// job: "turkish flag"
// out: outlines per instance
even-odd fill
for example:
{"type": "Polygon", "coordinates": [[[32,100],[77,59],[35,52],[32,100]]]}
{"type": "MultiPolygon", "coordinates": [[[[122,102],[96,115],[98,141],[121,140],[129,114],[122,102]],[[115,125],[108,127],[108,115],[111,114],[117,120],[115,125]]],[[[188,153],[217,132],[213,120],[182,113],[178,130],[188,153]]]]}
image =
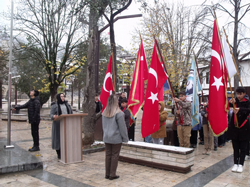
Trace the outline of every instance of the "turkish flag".
{"type": "Polygon", "coordinates": [[[145,53],[144,51],[142,39],[141,38],[141,43],[138,51],[137,58],[133,75],[129,97],[128,104],[128,110],[130,111],[132,119],[135,119],[144,102],[145,92],[144,83],[148,78],[148,70],[145,53]]]}
{"type": "Polygon", "coordinates": [[[229,106],[228,103],[227,92],[227,72],[223,55],[221,43],[218,32],[217,24],[216,23],[217,21],[215,19],[214,24],[213,37],[212,46],[212,50],[210,70],[209,92],[208,111],[208,118],[209,124],[215,136],[217,136],[221,134],[226,130],[227,130],[228,124],[227,114],[229,106]]]}
{"type": "Polygon", "coordinates": [[[111,54],[108,66],[104,80],[102,90],[100,96],[100,100],[103,106],[102,113],[106,107],[108,99],[109,96],[113,94],[111,93],[115,90],[113,89],[112,74],[112,56],[111,54]]]}
{"type": "Polygon", "coordinates": [[[141,126],[141,130],[143,138],[159,130],[159,108],[158,104],[159,100],[159,93],[162,88],[168,77],[162,66],[162,65],[158,57],[156,46],[157,42],[155,39],[155,43],[153,51],[151,63],[149,71],[147,89],[146,93],[145,104],[143,110],[142,122],[141,126]]]}

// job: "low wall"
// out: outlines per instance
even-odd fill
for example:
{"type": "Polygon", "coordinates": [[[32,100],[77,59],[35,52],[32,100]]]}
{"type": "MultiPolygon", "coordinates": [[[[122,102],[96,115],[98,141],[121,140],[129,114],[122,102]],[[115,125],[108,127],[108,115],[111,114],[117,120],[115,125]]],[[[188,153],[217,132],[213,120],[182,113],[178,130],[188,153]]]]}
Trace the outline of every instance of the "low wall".
{"type": "Polygon", "coordinates": [[[142,142],[130,142],[122,144],[122,148],[120,154],[119,160],[135,164],[143,165],[156,168],[168,170],[182,173],[186,173],[190,171],[194,163],[194,149],[190,148],[187,148],[171,146],[155,144],[142,142]]]}
{"type": "MultiPolygon", "coordinates": [[[[12,121],[27,122],[28,120],[28,116],[25,114],[12,114],[11,117],[11,121],[12,121]]],[[[1,113],[0,117],[3,121],[7,121],[8,119],[8,113],[1,113]]]]}

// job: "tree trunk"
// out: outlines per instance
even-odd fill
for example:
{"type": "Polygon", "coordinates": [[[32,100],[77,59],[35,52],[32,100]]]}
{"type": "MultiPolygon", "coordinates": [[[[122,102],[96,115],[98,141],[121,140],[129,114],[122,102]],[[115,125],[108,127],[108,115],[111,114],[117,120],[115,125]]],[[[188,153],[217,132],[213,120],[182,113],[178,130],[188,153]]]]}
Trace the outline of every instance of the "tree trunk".
{"type": "Polygon", "coordinates": [[[114,34],[114,19],[115,18],[111,17],[110,22],[110,42],[111,48],[113,55],[114,62],[115,68],[113,71],[113,72],[115,76],[115,84],[116,90],[114,91],[118,91],[118,83],[117,68],[116,53],[115,35],[114,34]]]}
{"type": "Polygon", "coordinates": [[[55,84],[50,86],[51,102],[56,101],[57,90],[59,86],[60,85],[55,84]]]}
{"type": "Polygon", "coordinates": [[[2,79],[0,77],[0,109],[2,109],[2,97],[3,99],[2,94],[2,79]]]}
{"type": "Polygon", "coordinates": [[[83,110],[84,113],[88,113],[88,116],[84,117],[83,124],[82,123],[83,135],[83,145],[88,145],[93,143],[94,141],[94,132],[96,119],[95,108],[96,107],[94,99],[95,93],[95,73],[99,73],[95,71],[95,62],[97,53],[96,46],[99,45],[97,42],[98,27],[97,26],[98,17],[97,13],[94,8],[90,8],[89,29],[89,45],[87,57],[88,64],[86,81],[86,85],[84,89],[84,93],[83,110]]]}

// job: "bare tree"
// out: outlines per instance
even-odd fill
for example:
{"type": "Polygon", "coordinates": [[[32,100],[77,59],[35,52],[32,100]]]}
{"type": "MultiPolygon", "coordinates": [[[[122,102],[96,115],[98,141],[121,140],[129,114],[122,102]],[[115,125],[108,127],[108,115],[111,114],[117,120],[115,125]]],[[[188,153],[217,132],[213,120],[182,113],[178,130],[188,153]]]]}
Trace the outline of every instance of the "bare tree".
{"type": "MultiPolygon", "coordinates": [[[[106,0],[108,5],[104,12],[102,13],[104,17],[105,17],[108,22],[110,26],[110,40],[111,50],[113,54],[113,57],[115,66],[115,70],[116,86],[118,81],[117,71],[116,54],[116,45],[115,41],[114,24],[114,20],[116,16],[128,8],[132,2],[132,0],[106,0]]],[[[117,89],[117,86],[116,87],[117,89]]]]}
{"type": "Polygon", "coordinates": [[[75,49],[82,41],[83,34],[82,31],[82,23],[78,21],[79,16],[85,12],[86,6],[83,1],[59,0],[20,0],[20,5],[17,12],[14,17],[16,21],[17,27],[20,32],[20,35],[32,38],[34,46],[38,46],[43,50],[43,55],[38,54],[34,51],[29,51],[35,54],[39,60],[39,64],[41,62],[47,75],[50,83],[49,87],[51,95],[51,99],[53,100],[59,86],[65,78],[76,71],[81,67],[81,63],[75,60],[72,53],[75,49]],[[75,10],[80,7],[77,12],[75,10]]]}
{"type": "MultiPolygon", "coordinates": [[[[244,23],[243,21],[246,16],[250,11],[250,5],[249,1],[245,0],[226,0],[222,2],[215,5],[216,9],[217,9],[225,13],[233,20],[228,23],[228,26],[231,26],[233,23],[233,31],[234,29],[233,36],[233,43],[232,47],[233,49],[233,53],[236,63],[236,64],[239,69],[239,61],[241,60],[250,54],[250,51],[248,50],[245,55],[243,55],[239,60],[239,56],[240,52],[239,49],[244,41],[250,41],[250,37],[246,37],[246,35],[244,31],[244,33],[240,33],[240,29],[246,31],[247,27],[244,23]],[[241,28],[243,27],[244,29],[241,28]]],[[[235,75],[234,80],[234,91],[236,91],[236,90],[239,85],[239,77],[235,75]]]]}
{"type": "Polygon", "coordinates": [[[8,52],[2,49],[2,47],[0,47],[0,73],[1,71],[0,78],[0,109],[2,109],[2,100],[3,96],[2,94],[3,90],[2,85],[3,87],[3,80],[7,78],[7,65],[6,67],[8,58],[8,52]]]}
{"type": "Polygon", "coordinates": [[[88,113],[88,116],[84,118],[83,127],[83,132],[84,136],[83,139],[83,143],[84,145],[88,144],[92,144],[94,141],[94,132],[95,124],[97,117],[95,111],[95,107],[96,107],[94,99],[95,93],[95,80],[96,76],[95,75],[99,72],[95,72],[95,63],[97,56],[97,45],[99,45],[97,38],[98,32],[98,20],[99,20],[101,16],[101,12],[103,12],[107,5],[104,1],[100,0],[92,0],[89,4],[89,18],[88,22],[89,26],[89,40],[88,44],[87,63],[87,73],[85,86],[84,91],[83,112],[88,113]]]}
{"type": "Polygon", "coordinates": [[[205,19],[209,12],[203,8],[185,7],[181,4],[156,3],[153,7],[147,7],[146,15],[144,17],[144,21],[143,26],[145,30],[141,31],[145,44],[145,49],[150,49],[149,53],[151,56],[153,45],[153,41],[154,35],[158,40],[160,46],[173,87],[176,92],[181,89],[184,89],[186,85],[186,81],[189,73],[191,63],[191,58],[193,55],[193,50],[195,50],[198,56],[203,63],[207,63],[210,56],[209,52],[211,48],[211,43],[212,29],[209,25],[213,23],[205,19]]]}

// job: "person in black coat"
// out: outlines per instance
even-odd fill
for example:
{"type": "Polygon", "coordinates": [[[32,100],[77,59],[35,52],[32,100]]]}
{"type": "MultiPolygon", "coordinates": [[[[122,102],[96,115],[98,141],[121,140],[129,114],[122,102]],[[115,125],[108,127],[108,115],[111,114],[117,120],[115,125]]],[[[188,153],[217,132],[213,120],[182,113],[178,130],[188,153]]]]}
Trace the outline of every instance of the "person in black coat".
{"type": "Polygon", "coordinates": [[[232,169],[233,172],[239,172],[239,173],[243,172],[243,167],[246,153],[247,145],[249,140],[250,134],[250,125],[249,120],[250,106],[250,102],[245,90],[243,87],[238,87],[236,90],[237,97],[236,99],[232,98],[230,101],[230,107],[233,107],[233,102],[235,105],[235,109],[232,111],[234,112],[231,118],[231,119],[228,130],[228,136],[232,139],[232,143],[234,151],[234,165],[232,169]],[[236,115],[237,117],[238,124],[237,125],[236,119],[236,115]]]}
{"type": "Polygon", "coordinates": [[[39,144],[39,132],[40,114],[40,106],[39,95],[39,91],[35,90],[31,90],[30,93],[30,100],[26,103],[23,105],[14,107],[13,110],[23,109],[24,108],[28,108],[28,116],[29,122],[31,125],[31,132],[33,139],[33,147],[28,150],[31,151],[29,152],[40,151],[39,144]]]}

